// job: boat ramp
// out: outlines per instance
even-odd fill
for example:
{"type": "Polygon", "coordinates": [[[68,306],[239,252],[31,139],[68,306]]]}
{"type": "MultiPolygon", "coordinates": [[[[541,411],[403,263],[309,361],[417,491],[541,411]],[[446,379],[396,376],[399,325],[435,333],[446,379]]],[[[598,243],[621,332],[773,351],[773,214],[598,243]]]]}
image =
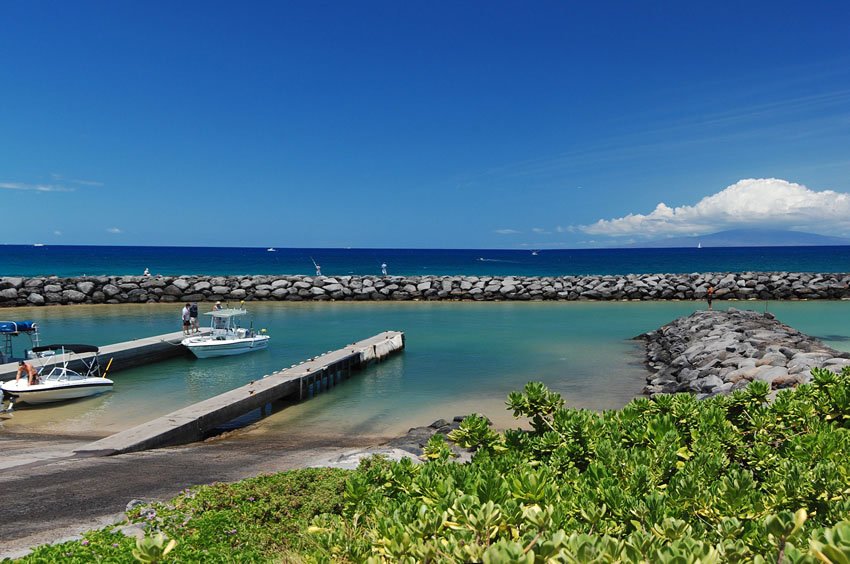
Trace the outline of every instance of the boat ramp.
{"type": "Polygon", "coordinates": [[[264,410],[271,402],[285,398],[302,400],[326,390],[347,379],[356,371],[375,361],[379,361],[404,348],[404,332],[387,331],[337,350],[329,352],[271,374],[260,377],[246,385],[89,444],[74,451],[79,455],[112,455],[192,442],[203,439],[218,427],[254,410],[264,410]]]}
{"type": "MultiPolygon", "coordinates": [[[[404,348],[404,332],[387,331],[337,350],[323,354],[269,375],[258,375],[257,379],[246,385],[97,441],[77,450],[78,455],[111,455],[191,442],[203,439],[220,426],[258,409],[264,412],[271,402],[286,398],[300,401],[328,389],[349,378],[351,374],[404,348]]],[[[171,333],[133,340],[100,347],[98,354],[104,364],[110,364],[109,374],[175,357],[190,354],[181,342],[185,335],[180,331],[171,333]]],[[[62,364],[63,355],[29,360],[34,366],[48,370],[55,364],[62,364]]],[[[17,361],[0,365],[0,382],[14,378],[18,367],[17,361]]],[[[92,354],[83,354],[67,363],[71,369],[92,354]]],[[[210,334],[208,329],[200,334],[210,334]]]]}

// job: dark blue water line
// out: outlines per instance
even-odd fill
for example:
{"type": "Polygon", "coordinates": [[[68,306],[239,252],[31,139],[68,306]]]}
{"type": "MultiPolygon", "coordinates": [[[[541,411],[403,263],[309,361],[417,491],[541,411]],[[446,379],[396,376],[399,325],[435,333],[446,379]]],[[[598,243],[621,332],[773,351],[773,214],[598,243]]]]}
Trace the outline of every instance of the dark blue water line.
{"type": "Polygon", "coordinates": [[[315,274],[314,262],[320,265],[323,275],[380,275],[382,263],[386,263],[389,275],[500,275],[539,276],[763,271],[824,272],[850,272],[850,246],[629,249],[579,249],[543,250],[536,254],[523,250],[427,249],[316,249],[280,248],[273,252],[258,248],[210,247],[86,246],[47,246],[0,245],[0,276],[22,276],[141,275],[146,267],[153,274],[173,275],[182,274],[229,275],[244,274],[315,274]]]}

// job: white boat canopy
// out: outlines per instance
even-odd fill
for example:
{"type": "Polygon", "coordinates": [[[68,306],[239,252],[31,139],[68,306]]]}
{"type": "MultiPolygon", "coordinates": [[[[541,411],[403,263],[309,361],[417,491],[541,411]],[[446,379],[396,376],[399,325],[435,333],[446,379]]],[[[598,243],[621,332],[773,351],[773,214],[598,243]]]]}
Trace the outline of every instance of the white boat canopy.
{"type": "Polygon", "coordinates": [[[203,315],[213,316],[211,317],[218,318],[229,319],[234,317],[246,315],[248,310],[240,308],[227,308],[229,309],[224,309],[207,312],[203,315]]]}

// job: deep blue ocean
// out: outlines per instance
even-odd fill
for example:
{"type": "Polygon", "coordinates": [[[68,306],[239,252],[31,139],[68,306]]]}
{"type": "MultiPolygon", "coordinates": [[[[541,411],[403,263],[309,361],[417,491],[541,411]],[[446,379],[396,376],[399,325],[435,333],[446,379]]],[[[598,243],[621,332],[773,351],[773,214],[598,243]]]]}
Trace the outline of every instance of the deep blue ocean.
{"type": "Polygon", "coordinates": [[[850,246],[624,249],[575,249],[531,251],[522,250],[430,249],[318,249],[280,248],[272,252],[262,248],[102,246],[57,246],[0,245],[0,276],[27,276],[56,275],[62,277],[86,275],[141,275],[147,267],[152,275],[201,274],[212,275],[259,274],[315,274],[314,260],[324,275],[380,275],[382,263],[386,263],[388,275],[503,275],[538,276],[763,271],[822,272],[850,272],[850,246]]]}

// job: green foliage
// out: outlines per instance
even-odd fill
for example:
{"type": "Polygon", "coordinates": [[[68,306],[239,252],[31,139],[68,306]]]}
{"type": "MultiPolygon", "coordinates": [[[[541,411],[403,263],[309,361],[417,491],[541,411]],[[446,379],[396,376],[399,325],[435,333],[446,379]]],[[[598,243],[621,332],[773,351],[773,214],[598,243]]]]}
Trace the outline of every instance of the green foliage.
{"type": "Polygon", "coordinates": [[[130,521],[144,527],[148,533],[144,540],[137,541],[109,528],[87,534],[83,540],[41,547],[22,560],[26,562],[62,562],[85,563],[99,561],[134,563],[140,561],[211,562],[261,562],[282,557],[300,560],[299,553],[312,551],[313,541],[306,528],[316,515],[341,513],[344,492],[349,471],[330,469],[304,469],[278,474],[258,477],[231,484],[220,483],[188,490],[166,504],[138,508],[129,513],[130,521]],[[165,537],[177,541],[168,553],[165,537]]]}
{"type": "Polygon", "coordinates": [[[490,429],[490,422],[486,417],[476,414],[472,414],[464,419],[456,430],[451,431],[447,437],[463,448],[467,448],[475,450],[483,450],[487,452],[503,451],[504,449],[502,437],[490,429]]]}
{"type": "Polygon", "coordinates": [[[516,417],[528,418],[530,429],[495,434],[482,416],[470,416],[448,438],[477,451],[471,464],[453,464],[440,438],[425,451],[432,462],[393,472],[398,463],[364,464],[351,478],[343,515],[317,517],[312,528],[318,548],[310,557],[322,561],[642,562],[843,562],[850,538],[850,434],[848,428],[850,371],[840,375],[815,370],[811,384],[783,391],[768,403],[769,387],[759,382],[728,396],[699,401],[685,394],[636,399],[623,409],[600,414],[565,408],[562,398],[535,382],[510,395],[506,404],[516,417]]]}
{"type": "Polygon", "coordinates": [[[138,561],[132,556],[132,551],[135,547],[136,539],[128,537],[108,526],[107,528],[87,533],[82,540],[63,543],[59,545],[46,545],[35,548],[23,561],[27,562],[85,564],[96,561],[134,564],[138,561]]]}
{"type": "Polygon", "coordinates": [[[145,563],[156,563],[164,561],[167,555],[176,545],[176,540],[172,539],[166,544],[167,539],[160,531],[155,534],[137,538],[136,546],[132,551],[133,557],[140,562],[145,563]]]}

